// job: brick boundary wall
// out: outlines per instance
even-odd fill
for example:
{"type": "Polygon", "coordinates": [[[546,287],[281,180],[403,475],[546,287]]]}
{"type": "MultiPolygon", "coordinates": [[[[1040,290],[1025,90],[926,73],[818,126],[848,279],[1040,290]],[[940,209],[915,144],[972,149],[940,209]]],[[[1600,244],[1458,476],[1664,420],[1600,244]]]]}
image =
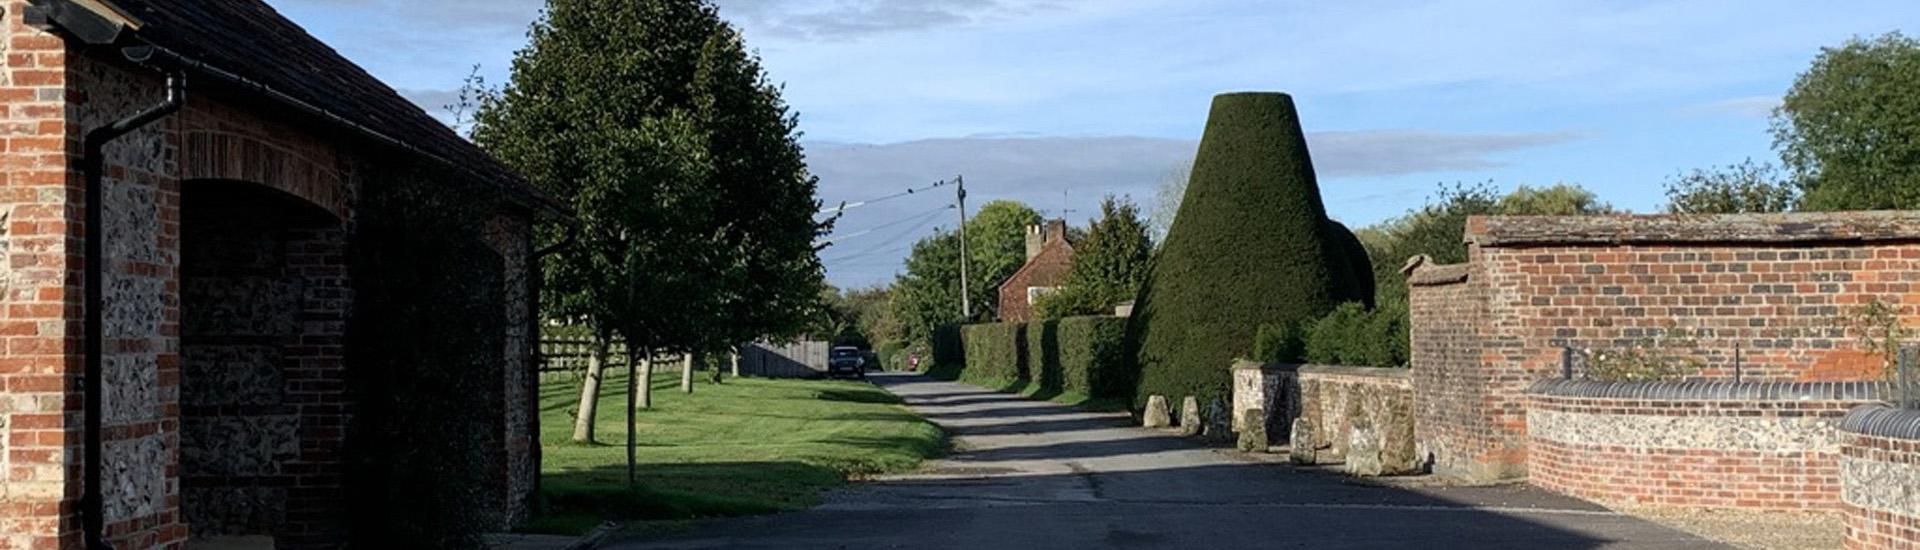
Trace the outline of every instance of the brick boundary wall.
{"type": "Polygon", "coordinates": [[[1416,433],[1439,473],[1473,481],[1527,476],[1527,389],[1536,381],[1559,376],[1562,347],[1603,350],[1642,346],[1651,335],[1683,328],[1694,342],[1684,353],[1704,365],[1697,379],[1731,379],[1737,362],[1745,379],[1771,381],[1853,381],[1881,379],[1882,362],[1840,321],[1874,300],[1894,306],[1904,323],[1920,323],[1920,211],[1711,215],[1477,216],[1467,221],[1467,263],[1441,266],[1421,256],[1409,262],[1412,368],[1417,397],[1416,433]]]}
{"type": "Polygon", "coordinates": [[[1839,425],[1843,437],[1840,467],[1842,511],[1846,528],[1845,548],[1862,549],[1920,548],[1920,496],[1913,489],[1920,486],[1920,411],[1895,409],[1882,404],[1859,407],[1850,412],[1839,425]]]}
{"type": "MultiPolygon", "coordinates": [[[[1265,414],[1267,433],[1271,441],[1285,441],[1295,446],[1312,445],[1317,463],[1345,463],[1354,429],[1371,430],[1381,443],[1384,471],[1391,474],[1408,473],[1418,469],[1413,434],[1414,389],[1408,369],[1318,365],[1268,364],[1241,360],[1233,366],[1235,412],[1259,407],[1265,414]],[[1313,425],[1314,442],[1290,441],[1293,420],[1305,419],[1313,425]]],[[[1241,414],[1234,414],[1234,431],[1243,430],[1241,414]]]]}
{"type": "Polygon", "coordinates": [[[1529,481],[1536,486],[1590,500],[1643,506],[1777,510],[1835,509],[1840,504],[1840,420],[1852,408],[1877,401],[1888,392],[1887,384],[1870,382],[1797,383],[1710,381],[1603,381],[1554,379],[1534,383],[1528,394],[1529,481]]]}

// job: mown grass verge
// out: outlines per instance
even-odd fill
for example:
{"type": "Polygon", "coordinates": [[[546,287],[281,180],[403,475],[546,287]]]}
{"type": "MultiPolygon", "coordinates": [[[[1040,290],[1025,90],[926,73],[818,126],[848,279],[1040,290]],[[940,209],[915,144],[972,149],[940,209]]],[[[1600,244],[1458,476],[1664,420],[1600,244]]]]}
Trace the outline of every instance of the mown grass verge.
{"type": "Polygon", "coordinates": [[[653,381],[654,407],[637,414],[637,486],[627,481],[625,435],[625,373],[607,376],[593,445],[570,442],[579,384],[563,380],[543,384],[541,394],[543,457],[542,514],[521,529],[528,532],[574,534],[586,531],[603,520],[676,520],[761,514],[801,509],[817,504],[822,491],[843,485],[849,478],[907,470],[944,451],[945,437],[937,427],[905,409],[896,396],[863,382],[750,379],[729,379],[721,384],[700,383],[692,395],[679,393],[677,373],[659,373],[653,381]]]}

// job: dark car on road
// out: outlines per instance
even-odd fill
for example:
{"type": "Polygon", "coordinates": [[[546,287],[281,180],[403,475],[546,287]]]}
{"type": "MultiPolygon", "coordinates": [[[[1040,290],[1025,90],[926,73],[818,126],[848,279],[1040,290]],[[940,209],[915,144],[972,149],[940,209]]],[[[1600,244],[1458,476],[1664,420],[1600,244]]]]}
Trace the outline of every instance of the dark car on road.
{"type": "Polygon", "coordinates": [[[843,377],[864,378],[869,365],[865,351],[853,346],[838,346],[829,351],[827,377],[843,377]]]}

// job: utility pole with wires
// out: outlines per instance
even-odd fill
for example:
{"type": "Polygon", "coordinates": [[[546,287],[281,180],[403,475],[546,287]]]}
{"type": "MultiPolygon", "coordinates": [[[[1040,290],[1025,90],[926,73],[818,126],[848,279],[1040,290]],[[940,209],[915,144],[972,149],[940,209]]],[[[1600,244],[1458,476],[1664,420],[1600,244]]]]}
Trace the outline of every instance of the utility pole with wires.
{"type": "Polygon", "coordinates": [[[971,308],[969,292],[969,282],[968,263],[969,249],[966,232],[967,212],[965,205],[966,195],[963,176],[956,176],[954,182],[957,186],[957,202],[960,219],[960,223],[958,232],[960,253],[960,295],[963,315],[961,320],[964,322],[971,319],[971,308]]]}

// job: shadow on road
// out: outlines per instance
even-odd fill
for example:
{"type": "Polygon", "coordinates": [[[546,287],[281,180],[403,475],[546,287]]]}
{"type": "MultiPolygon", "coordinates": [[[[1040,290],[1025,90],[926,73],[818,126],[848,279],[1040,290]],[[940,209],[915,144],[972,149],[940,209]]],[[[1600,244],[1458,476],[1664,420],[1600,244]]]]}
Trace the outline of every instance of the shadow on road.
{"type": "Polygon", "coordinates": [[[979,392],[961,384],[897,375],[875,378],[875,382],[902,396],[906,403],[956,436],[961,451],[929,464],[918,474],[873,481],[829,496],[825,505],[801,512],[701,522],[686,532],[657,539],[620,541],[613,548],[955,548],[1074,549],[1083,548],[1473,548],[1712,548],[1715,544],[1585,502],[1518,485],[1486,487],[1407,487],[1372,484],[1280,464],[1250,461],[1161,432],[1132,428],[1125,415],[1089,413],[1065,406],[979,392]]]}

